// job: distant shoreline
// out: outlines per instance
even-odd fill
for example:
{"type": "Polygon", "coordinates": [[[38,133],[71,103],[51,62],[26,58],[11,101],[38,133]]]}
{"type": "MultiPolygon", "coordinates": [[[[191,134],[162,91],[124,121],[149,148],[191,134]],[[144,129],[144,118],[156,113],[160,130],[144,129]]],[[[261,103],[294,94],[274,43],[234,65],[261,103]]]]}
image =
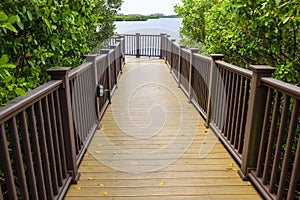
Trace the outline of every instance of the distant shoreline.
{"type": "Polygon", "coordinates": [[[146,15],[132,14],[134,15],[116,15],[115,20],[116,21],[148,21],[146,20],[151,19],[168,18],[180,18],[180,16],[176,15],[146,15]]]}

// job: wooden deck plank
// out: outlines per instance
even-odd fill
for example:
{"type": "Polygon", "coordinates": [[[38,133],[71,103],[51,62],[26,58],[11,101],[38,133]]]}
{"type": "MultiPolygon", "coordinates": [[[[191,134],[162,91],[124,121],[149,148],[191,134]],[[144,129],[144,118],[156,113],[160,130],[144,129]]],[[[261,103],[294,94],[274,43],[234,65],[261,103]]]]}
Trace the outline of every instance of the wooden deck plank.
{"type": "Polygon", "coordinates": [[[79,170],[81,174],[80,182],[76,185],[72,185],[67,192],[65,199],[75,200],[80,199],[115,199],[119,200],[136,199],[152,200],[159,199],[262,199],[249,182],[243,182],[236,173],[239,168],[226,150],[210,130],[205,128],[204,122],[197,111],[191,105],[170,74],[169,70],[162,60],[145,58],[137,59],[128,57],[126,66],[120,79],[118,87],[112,99],[112,104],[108,108],[101,122],[101,130],[97,131],[83,160],[79,170]]]}

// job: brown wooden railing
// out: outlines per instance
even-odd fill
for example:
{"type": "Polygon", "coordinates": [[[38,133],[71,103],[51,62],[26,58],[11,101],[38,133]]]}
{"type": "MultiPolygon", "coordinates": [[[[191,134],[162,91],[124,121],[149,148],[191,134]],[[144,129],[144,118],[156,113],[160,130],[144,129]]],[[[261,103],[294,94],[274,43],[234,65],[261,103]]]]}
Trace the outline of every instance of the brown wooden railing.
{"type": "Polygon", "coordinates": [[[265,199],[299,199],[300,195],[300,100],[300,88],[284,82],[270,78],[274,68],[267,66],[250,65],[251,71],[222,61],[223,55],[212,55],[208,57],[197,54],[195,49],[188,49],[175,43],[165,34],[161,34],[162,45],[161,57],[165,59],[175,79],[190,101],[204,118],[207,124],[214,132],[241,167],[239,173],[243,179],[250,179],[265,199]]]}
{"type": "Polygon", "coordinates": [[[143,35],[137,34],[115,37],[106,44],[107,49],[101,49],[101,55],[88,55],[86,62],[71,71],[67,68],[54,68],[48,71],[53,80],[28,93],[25,97],[16,98],[0,109],[0,175],[1,179],[0,198],[16,199],[18,197],[26,199],[61,199],[72,181],[77,182],[79,175],[77,169],[98,125],[98,121],[103,115],[118,84],[118,78],[122,72],[122,68],[125,62],[124,54],[136,56],[156,56],[164,59],[179,86],[206,121],[206,126],[211,128],[240,166],[239,173],[243,179],[250,179],[266,199],[299,199],[300,189],[300,88],[271,78],[274,67],[250,65],[251,70],[232,65],[222,61],[223,55],[215,54],[209,57],[198,54],[196,49],[189,49],[179,45],[166,34],[156,35],[143,35]],[[101,97],[97,97],[97,85],[102,85],[108,92],[101,97]]]}
{"type": "MultiPolygon", "coordinates": [[[[87,55],[87,61],[78,67],[72,70],[69,68],[53,68],[47,71],[53,80],[27,93],[26,97],[20,97],[11,101],[5,106],[0,108],[0,143],[1,147],[0,154],[0,199],[62,199],[72,181],[74,183],[79,179],[78,167],[94,133],[98,127],[99,120],[103,114],[110,100],[112,92],[105,93],[103,97],[97,97],[97,84],[103,85],[105,89],[112,91],[116,86],[117,82],[117,78],[121,72],[124,62],[123,54],[124,50],[124,39],[116,39],[107,54],[99,55],[87,55]]],[[[101,53],[105,53],[104,49],[101,53]]]]}
{"type": "Polygon", "coordinates": [[[161,53],[160,51],[161,47],[161,36],[159,35],[142,35],[138,33],[134,34],[125,34],[119,35],[125,37],[125,55],[135,56],[138,57],[143,56],[156,57],[160,57],[161,53]]]}

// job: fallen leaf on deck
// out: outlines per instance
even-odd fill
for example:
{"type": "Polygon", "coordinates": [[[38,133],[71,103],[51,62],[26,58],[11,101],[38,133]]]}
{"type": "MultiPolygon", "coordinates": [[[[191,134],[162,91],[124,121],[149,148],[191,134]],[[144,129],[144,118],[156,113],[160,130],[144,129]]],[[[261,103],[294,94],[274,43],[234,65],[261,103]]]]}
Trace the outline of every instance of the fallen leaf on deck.
{"type": "Polygon", "coordinates": [[[97,147],[101,147],[102,145],[103,144],[98,144],[97,147]]]}
{"type": "Polygon", "coordinates": [[[161,182],[160,181],[159,186],[164,186],[165,184],[165,182],[161,182]]]}
{"type": "Polygon", "coordinates": [[[185,163],[190,163],[190,160],[186,160],[185,163]]]}
{"type": "Polygon", "coordinates": [[[107,192],[103,192],[104,196],[107,196],[109,194],[107,192]]]}
{"type": "Polygon", "coordinates": [[[95,180],[95,178],[91,177],[89,177],[88,180],[95,180]]]}
{"type": "Polygon", "coordinates": [[[105,185],[103,184],[99,184],[99,187],[105,187],[105,185]]]}
{"type": "Polygon", "coordinates": [[[81,190],[81,187],[77,187],[74,189],[78,190],[81,190]]]}
{"type": "Polygon", "coordinates": [[[162,149],[165,149],[167,147],[164,145],[160,145],[161,150],[162,149]]]}
{"type": "Polygon", "coordinates": [[[248,181],[247,184],[249,186],[253,185],[251,183],[251,182],[248,181]]]}
{"type": "Polygon", "coordinates": [[[132,161],[132,163],[131,161],[129,165],[135,165],[139,164],[135,161],[132,161]]]}
{"type": "Polygon", "coordinates": [[[101,151],[95,151],[96,154],[101,154],[103,152],[101,151]]]}

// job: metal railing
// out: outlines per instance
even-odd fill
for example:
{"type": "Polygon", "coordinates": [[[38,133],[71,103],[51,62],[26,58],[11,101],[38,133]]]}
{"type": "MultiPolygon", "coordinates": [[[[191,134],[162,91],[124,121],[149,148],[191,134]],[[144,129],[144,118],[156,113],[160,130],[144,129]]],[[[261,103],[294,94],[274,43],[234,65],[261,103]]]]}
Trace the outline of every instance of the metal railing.
{"type": "Polygon", "coordinates": [[[272,73],[275,69],[268,66],[262,66],[250,65],[252,71],[232,65],[222,61],[223,55],[218,54],[208,57],[197,54],[195,49],[188,50],[183,46],[179,46],[166,35],[162,34],[162,44],[161,57],[165,59],[175,79],[190,101],[204,118],[207,126],[211,128],[241,167],[239,174],[245,180],[249,178],[266,199],[298,199],[300,195],[300,101],[300,88],[290,84],[271,78],[272,73]]]}
{"type": "Polygon", "coordinates": [[[274,67],[250,65],[252,71],[232,65],[222,61],[223,55],[215,54],[209,57],[198,54],[196,49],[189,49],[179,45],[166,34],[156,35],[143,35],[137,34],[115,37],[109,41],[107,48],[100,51],[102,55],[88,55],[85,63],[71,71],[67,68],[54,68],[48,71],[53,80],[26,94],[12,101],[6,106],[0,108],[0,167],[1,177],[0,197],[12,199],[20,198],[29,199],[49,199],[62,198],[71,182],[77,182],[79,175],[77,169],[98,125],[98,121],[103,115],[118,84],[118,78],[122,72],[122,68],[125,62],[124,54],[136,56],[156,56],[164,59],[179,86],[206,121],[206,126],[211,128],[241,167],[239,173],[243,179],[250,179],[265,198],[276,199],[298,199],[300,195],[300,182],[299,178],[300,164],[300,88],[271,78],[274,67]],[[101,97],[97,97],[99,84],[109,91],[101,97]]]}
{"type": "Polygon", "coordinates": [[[63,129],[64,120],[63,113],[66,110],[61,106],[63,97],[61,93],[62,79],[55,81],[51,81],[30,92],[24,97],[17,98],[9,103],[4,107],[0,108],[0,119],[1,165],[1,169],[4,179],[2,183],[2,194],[4,198],[15,199],[21,198],[24,199],[52,199],[65,191],[59,189],[65,187],[71,183],[73,170],[71,165],[68,165],[67,148],[66,143],[69,138],[66,138],[63,129]]]}
{"type": "MultiPolygon", "coordinates": [[[[101,97],[97,97],[97,84],[102,84],[107,91],[112,91],[116,86],[118,76],[121,72],[124,62],[123,54],[124,50],[124,39],[115,39],[114,44],[107,54],[99,55],[88,55],[85,63],[72,70],[69,68],[52,68],[47,71],[53,80],[27,93],[26,97],[19,97],[11,101],[5,106],[0,108],[0,143],[1,147],[0,154],[0,199],[62,199],[71,183],[76,183],[79,178],[78,167],[91,140],[95,131],[98,127],[99,120],[102,116],[110,100],[112,93],[108,92],[101,97]]],[[[101,53],[105,53],[104,49],[101,53]]]]}
{"type": "Polygon", "coordinates": [[[129,55],[138,57],[143,56],[156,57],[160,57],[161,55],[161,51],[160,53],[161,47],[161,36],[159,35],[142,35],[138,33],[134,34],[125,34],[119,35],[125,38],[125,47],[126,47],[125,51],[125,55],[129,55]]]}

